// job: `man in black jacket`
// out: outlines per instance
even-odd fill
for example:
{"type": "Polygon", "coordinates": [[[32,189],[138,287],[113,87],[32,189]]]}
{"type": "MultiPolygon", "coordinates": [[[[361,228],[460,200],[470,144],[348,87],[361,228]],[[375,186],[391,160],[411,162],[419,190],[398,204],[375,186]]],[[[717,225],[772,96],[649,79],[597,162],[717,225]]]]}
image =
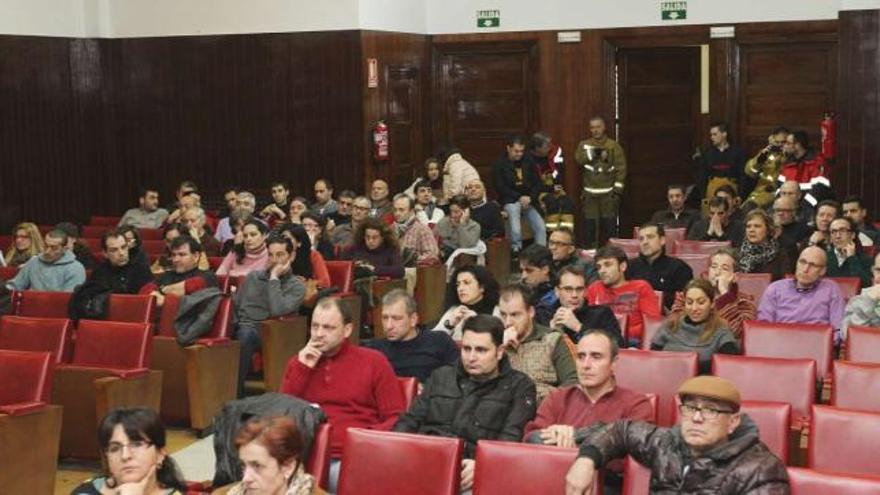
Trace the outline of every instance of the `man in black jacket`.
{"type": "Polygon", "coordinates": [[[649,223],[639,227],[639,242],[640,254],[638,258],[629,262],[625,275],[627,280],[639,279],[647,281],[656,290],[663,291],[663,306],[670,309],[674,301],[676,292],[683,290],[685,286],[693,277],[693,272],[690,266],[679,259],[670,257],[665,254],[665,230],[661,224],[649,223]]]}
{"type": "Polygon", "coordinates": [[[491,239],[505,236],[505,232],[500,204],[493,200],[487,200],[484,185],[481,180],[474,180],[465,185],[465,192],[470,204],[470,217],[481,226],[480,236],[483,241],[491,239]]]}
{"type": "Polygon", "coordinates": [[[519,443],[526,423],[534,417],[536,410],[536,388],[530,377],[511,368],[502,345],[504,325],[498,318],[488,315],[475,315],[464,322],[460,361],[454,365],[449,365],[436,369],[425,384],[422,392],[407,412],[400,416],[393,431],[462,438],[465,444],[461,480],[461,490],[468,490],[473,486],[476,444],[480,440],[503,440],[519,443]]]}
{"type": "Polygon", "coordinates": [[[140,259],[130,259],[129,254],[129,247],[125,237],[120,231],[112,230],[105,233],[102,237],[104,259],[95,269],[86,283],[95,284],[110,290],[111,293],[124,294],[137,294],[142,287],[152,281],[152,274],[149,267],[140,259]]]}
{"type": "Polygon", "coordinates": [[[536,207],[541,188],[541,183],[537,173],[536,167],[530,155],[525,154],[525,139],[521,136],[512,136],[507,139],[506,153],[496,163],[493,170],[494,179],[499,201],[508,215],[513,252],[518,253],[522,246],[521,216],[525,216],[532,230],[535,242],[541,245],[546,245],[546,229],[544,221],[536,207]]]}
{"type": "Polygon", "coordinates": [[[561,268],[558,274],[555,291],[555,298],[551,301],[546,299],[539,302],[536,306],[535,321],[539,324],[562,330],[576,344],[587,330],[597,328],[603,329],[615,336],[618,346],[624,348],[625,344],[617,318],[607,306],[592,306],[587,303],[584,296],[586,285],[585,275],[579,267],[572,265],[561,268]]]}

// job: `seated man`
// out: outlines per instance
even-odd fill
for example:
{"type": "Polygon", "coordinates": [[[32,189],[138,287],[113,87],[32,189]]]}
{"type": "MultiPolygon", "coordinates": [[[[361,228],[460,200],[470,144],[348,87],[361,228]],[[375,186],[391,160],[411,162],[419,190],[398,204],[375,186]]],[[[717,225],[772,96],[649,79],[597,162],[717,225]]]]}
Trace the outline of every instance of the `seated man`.
{"type": "Polygon", "coordinates": [[[724,198],[730,206],[730,212],[729,219],[731,223],[745,224],[745,212],[743,212],[741,208],[742,204],[741,199],[733,185],[729,184],[723,184],[716,189],[714,195],[716,197],[724,198]]]}
{"type": "Polygon", "coordinates": [[[351,209],[353,201],[357,196],[352,190],[343,190],[338,194],[337,211],[331,214],[327,215],[327,225],[326,230],[328,234],[332,234],[334,227],[350,223],[351,219],[351,209]]]}
{"type": "Polygon", "coordinates": [[[743,239],[744,233],[744,228],[741,223],[734,222],[729,218],[732,212],[730,204],[726,199],[719,197],[714,197],[709,202],[709,218],[698,219],[694,222],[688,232],[687,237],[688,240],[706,241],[730,241],[734,247],[739,247],[743,239]]]}
{"type": "Polygon", "coordinates": [[[21,265],[15,277],[7,282],[7,288],[20,291],[27,290],[64,292],[72,292],[74,288],[85,281],[85,270],[82,264],[76,260],[75,256],[67,247],[68,242],[67,235],[61,230],[53,229],[45,235],[43,253],[30,258],[25,264],[21,265]]]}
{"type": "MultiPolygon", "coordinates": [[[[843,316],[845,303],[838,286],[836,282],[823,278],[827,270],[827,255],[820,247],[811,246],[803,250],[798,258],[794,278],[778,280],[767,287],[759,303],[757,319],[763,321],[787,323],[816,323],[829,324],[839,330],[843,316]]],[[[835,332],[835,341],[839,342],[839,334],[835,332]]]]}
{"type": "Polygon", "coordinates": [[[505,231],[503,218],[501,212],[501,206],[494,200],[487,200],[483,182],[478,180],[473,180],[466,184],[465,193],[470,205],[471,218],[480,225],[480,238],[485,241],[491,239],[505,236],[505,231]]]}
{"type": "Polygon", "coordinates": [[[778,195],[780,198],[785,197],[790,198],[796,206],[795,216],[796,220],[802,223],[808,224],[813,221],[815,214],[815,202],[811,205],[804,197],[797,180],[787,180],[779,186],[778,195]]]}
{"type": "Polygon", "coordinates": [[[647,423],[623,419],[589,428],[586,440],[581,444],[577,458],[566,476],[566,495],[586,495],[593,484],[596,470],[612,460],[632,455],[651,470],[650,486],[653,493],[672,493],[687,494],[710,493],[720,495],[761,494],[789,494],[788,476],[784,465],[759,438],[758,428],[753,420],[739,411],[741,401],[739,392],[731,381],[712,376],[700,376],[686,380],[677,391],[681,399],[679,427],[663,428],[647,423]]]}
{"type": "Polygon", "coordinates": [[[551,281],[552,275],[552,254],[548,248],[537,244],[533,244],[521,252],[519,259],[519,264],[521,272],[521,282],[527,286],[531,292],[534,304],[546,304],[555,300],[555,294],[553,294],[553,285],[551,281]],[[549,300],[545,302],[545,297],[549,300]]]}
{"type": "Polygon", "coordinates": [[[685,205],[685,186],[677,184],[667,185],[667,197],[669,208],[665,210],[660,210],[654,213],[650,219],[650,223],[661,224],[666,228],[682,228],[689,229],[693,222],[700,218],[700,214],[698,210],[687,208],[685,205]]]}
{"type": "Polygon", "coordinates": [[[310,205],[310,209],[319,215],[326,218],[332,218],[338,212],[338,204],[333,198],[333,185],[328,179],[320,178],[315,183],[313,188],[314,192],[315,202],[310,205]]]}
{"type": "Polygon", "coordinates": [[[872,267],[873,285],[869,287],[864,288],[859,295],[850,298],[846,306],[844,316],[841,325],[841,340],[846,341],[846,333],[849,326],[859,326],[880,327],[880,252],[874,258],[872,267]]]}
{"type": "Polygon", "coordinates": [[[627,266],[627,255],[617,246],[605,246],[596,251],[595,260],[599,273],[599,280],[589,285],[586,296],[587,302],[595,305],[602,304],[610,306],[615,313],[628,315],[627,322],[626,337],[629,342],[636,344],[641,341],[644,326],[643,315],[658,317],[661,315],[660,302],[651,286],[643,280],[627,280],[625,274],[627,266]]]}
{"type": "Polygon", "coordinates": [[[852,277],[860,279],[861,287],[870,287],[873,278],[871,272],[872,259],[860,249],[856,241],[858,230],[857,223],[848,217],[841,217],[832,221],[829,230],[831,242],[826,251],[828,262],[827,277],[852,277]]]}
{"type": "Polygon", "coordinates": [[[419,181],[414,185],[416,218],[425,225],[431,227],[437,225],[445,215],[444,211],[437,205],[435,199],[430,181],[424,179],[419,181]]]}
{"type": "Polygon", "coordinates": [[[575,244],[575,236],[573,231],[567,227],[559,227],[550,234],[548,243],[548,247],[552,254],[552,278],[556,280],[561,269],[567,266],[574,266],[583,271],[589,284],[597,278],[596,270],[594,266],[578,254],[578,250],[575,244]]]}
{"type": "Polygon", "coordinates": [[[541,184],[535,165],[530,156],[524,154],[525,148],[525,139],[521,136],[512,136],[507,139],[506,146],[506,151],[495,164],[493,170],[496,191],[507,215],[513,252],[517,255],[522,248],[522,239],[521,218],[525,217],[533,232],[535,243],[546,246],[546,227],[543,218],[537,208],[537,199],[540,192],[541,184]]]}
{"type": "Polygon", "coordinates": [[[275,234],[267,239],[268,263],[266,269],[251,271],[235,293],[233,298],[235,319],[235,337],[241,344],[238,387],[238,397],[243,397],[245,380],[250,369],[253,354],[261,348],[262,344],[259,327],[261,321],[286,315],[296,313],[304,300],[306,292],[305,284],[290,269],[295,257],[293,243],[289,238],[275,234]]]}
{"type": "Polygon", "coordinates": [[[468,490],[473,486],[476,444],[481,439],[519,442],[522,437],[523,426],[534,417],[536,406],[536,391],[534,383],[527,375],[512,368],[502,345],[504,329],[501,321],[491,315],[475,315],[464,322],[461,351],[461,358],[458,363],[436,369],[425,384],[422,391],[408,411],[402,414],[394,427],[394,431],[463,438],[464,442],[464,458],[462,462],[461,489],[468,490]]]}
{"type": "Polygon", "coordinates": [[[566,266],[559,272],[555,289],[555,301],[546,301],[536,306],[536,312],[535,321],[539,324],[562,330],[576,344],[589,329],[602,329],[614,337],[619,347],[625,345],[618,321],[611,309],[603,305],[590,306],[584,297],[586,285],[585,277],[579,269],[573,266],[566,266]]]}
{"type": "Polygon", "coordinates": [[[534,322],[535,310],[529,288],[521,284],[513,284],[502,289],[498,305],[500,317],[505,326],[505,334],[504,345],[507,356],[513,369],[521,371],[530,377],[536,385],[538,404],[548,394],[560,387],[576,383],[577,375],[574,362],[565,335],[559,331],[534,322]]]}
{"type": "Polygon", "coordinates": [[[793,198],[780,196],[773,203],[773,213],[774,221],[780,228],[778,239],[782,245],[792,245],[796,246],[811,235],[812,230],[807,224],[796,219],[796,208],[793,198]]]}
{"type": "Polygon", "coordinates": [[[169,214],[166,209],[158,207],[159,203],[159,194],[157,190],[150,188],[146,188],[141,190],[139,197],[139,206],[126,211],[117,226],[130,225],[139,228],[158,228],[162,226],[169,214]]]}
{"type": "Polygon", "coordinates": [[[370,200],[364,196],[358,196],[352,200],[350,221],[344,224],[335,226],[332,231],[331,236],[331,243],[344,249],[352,245],[354,238],[354,233],[369,216],[371,205],[370,200]]]}
{"type": "Polygon", "coordinates": [[[271,192],[272,200],[269,204],[262,209],[259,215],[268,225],[272,226],[283,221],[287,218],[290,207],[290,188],[283,182],[277,181],[272,183],[270,188],[271,192]]]}
{"type": "Polygon", "coordinates": [[[417,220],[414,209],[414,200],[405,194],[400,193],[394,196],[393,205],[394,226],[401,248],[410,250],[416,264],[434,264],[439,263],[439,250],[436,239],[428,227],[417,220]]]}
{"type": "Polygon", "coordinates": [[[85,241],[81,240],[81,235],[79,227],[70,222],[62,222],[55,225],[54,229],[64,232],[67,236],[67,249],[74,254],[76,260],[82,264],[85,270],[93,270],[96,266],[97,262],[91,251],[90,247],[85,241]]]}
{"type": "Polygon", "coordinates": [[[388,358],[397,376],[404,377],[415,377],[421,382],[426,381],[435,368],[445,365],[453,365],[458,358],[459,352],[455,343],[447,333],[420,329],[418,326],[419,318],[415,299],[403,289],[393,289],[382,298],[382,324],[386,335],[386,339],[373,339],[365,342],[364,345],[379,351],[388,358]]]}
{"type": "Polygon", "coordinates": [[[664,227],[659,224],[649,223],[642,225],[639,229],[639,257],[628,264],[626,272],[626,278],[632,280],[636,279],[648,281],[653,289],[663,291],[663,305],[666,309],[671,307],[675,299],[676,292],[682,291],[687,283],[694,277],[693,271],[689,265],[680,259],[667,256],[665,252],[666,239],[664,227]]]}
{"type": "MultiPolygon", "coordinates": [[[[237,195],[234,211],[238,211],[238,217],[245,218],[254,214],[256,207],[256,199],[254,195],[247,191],[239,191],[237,195]]],[[[235,234],[234,225],[229,224],[231,217],[227,217],[220,220],[217,226],[217,230],[213,236],[222,244],[227,241],[235,238],[235,234]]]]}
{"type": "Polygon", "coordinates": [[[862,246],[876,246],[880,240],[880,233],[872,223],[867,221],[868,213],[863,201],[859,196],[851,195],[845,198],[842,202],[842,211],[844,216],[854,221],[858,229],[858,238],[862,246]]]}
{"type": "Polygon", "coordinates": [[[330,455],[331,459],[329,491],[335,494],[346,431],[349,427],[388,430],[394,426],[405,407],[405,397],[392,368],[385,356],[375,350],[350,344],[348,340],[353,330],[352,312],[346,303],[336,298],[323,298],[316,304],[311,321],[311,338],[297,356],[289,361],[280,392],[292,395],[320,406],[327,416],[332,428],[330,443],[330,455]]]}
{"type": "Polygon", "coordinates": [[[372,182],[370,195],[371,207],[369,215],[374,218],[378,218],[384,221],[390,217],[392,212],[392,205],[390,197],[389,187],[387,182],[383,180],[376,180],[372,182]]]}
{"type": "Polygon", "coordinates": [[[186,210],[181,216],[180,222],[184,227],[189,229],[189,235],[199,241],[206,257],[215,257],[220,256],[221,247],[220,242],[209,233],[205,226],[206,220],[205,210],[200,207],[194,207],[186,210]]]}
{"type": "Polygon", "coordinates": [[[446,259],[458,249],[467,249],[476,247],[481,237],[481,226],[471,218],[471,213],[468,202],[464,196],[456,195],[449,199],[449,215],[444,216],[436,226],[435,231],[441,242],[440,248],[442,257],[446,259]]]}
{"type": "Polygon", "coordinates": [[[116,294],[137,294],[143,286],[151,282],[153,277],[149,267],[140,259],[130,259],[129,254],[129,247],[124,235],[120,232],[114,230],[103,233],[102,240],[104,259],[95,269],[89,278],[88,282],[107,289],[116,294]]]}
{"type": "Polygon", "coordinates": [[[213,272],[199,269],[199,264],[202,254],[202,248],[198,241],[187,235],[183,235],[175,238],[170,245],[170,253],[172,269],[159,274],[154,281],[143,286],[139,293],[153,295],[156,299],[158,308],[163,306],[165,295],[185,296],[208,287],[218,287],[217,280],[213,272]]]}

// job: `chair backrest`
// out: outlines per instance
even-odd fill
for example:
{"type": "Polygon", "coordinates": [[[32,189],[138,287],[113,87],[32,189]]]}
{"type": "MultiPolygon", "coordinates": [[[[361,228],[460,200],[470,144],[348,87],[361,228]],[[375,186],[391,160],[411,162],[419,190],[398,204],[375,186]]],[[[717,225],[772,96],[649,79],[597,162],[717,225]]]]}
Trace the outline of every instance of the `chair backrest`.
{"type": "Polygon", "coordinates": [[[823,378],[830,374],[833,355],[832,326],[823,324],[778,323],[752,320],[743,322],[743,354],[748,356],[784,358],[804,358],[816,360],[818,378],[823,378]]]}
{"type": "Polygon", "coordinates": [[[206,259],[208,259],[209,267],[211,271],[215,271],[219,268],[223,261],[225,257],[214,256],[210,256],[206,259]]]}
{"type": "Polygon", "coordinates": [[[18,308],[17,314],[20,316],[32,317],[55,318],[68,318],[68,305],[72,295],[70,292],[60,292],[38,291],[25,290],[19,293],[18,308]]]}
{"type": "Polygon", "coordinates": [[[61,363],[69,354],[72,335],[72,322],[68,319],[44,318],[9,316],[2,316],[0,320],[0,349],[37,352],[50,352],[54,363],[61,363]]]}
{"type": "Polygon", "coordinates": [[[755,303],[757,303],[772,280],[771,274],[767,273],[737,273],[736,278],[739,292],[751,295],[754,299],[755,303]]]}
{"type": "Polygon", "coordinates": [[[89,238],[100,239],[104,233],[114,228],[113,226],[103,225],[86,225],[81,228],[81,238],[89,238]]]}
{"type": "Polygon", "coordinates": [[[850,326],[847,330],[847,360],[855,362],[863,362],[880,363],[880,328],[857,326],[850,326]]]}
{"type": "Polygon", "coordinates": [[[757,423],[760,438],[770,451],[778,457],[787,465],[789,460],[789,438],[791,431],[791,405],[787,403],[755,401],[742,401],[740,410],[757,423]]]}
{"type": "Polygon", "coordinates": [[[114,216],[102,216],[92,215],[90,218],[89,224],[93,226],[109,226],[114,227],[118,224],[122,217],[114,216]]]}
{"type": "Polygon", "coordinates": [[[667,254],[675,254],[675,245],[677,241],[684,240],[686,236],[687,230],[686,228],[664,228],[666,241],[667,254]]]}
{"type": "Polygon", "coordinates": [[[691,267],[694,277],[696,278],[701,276],[707,272],[710,262],[710,254],[676,254],[675,257],[683,261],[691,267]]]}
{"type": "Polygon", "coordinates": [[[328,485],[330,456],[330,435],[332,427],[329,422],[324,422],[317,427],[309,456],[306,462],[305,470],[314,477],[319,487],[326,488],[328,485]]]}
{"type": "Polygon", "coordinates": [[[878,445],[880,445],[880,414],[828,406],[813,405],[807,460],[807,467],[815,469],[823,469],[842,473],[861,474],[880,476],[880,462],[878,462],[878,445]]]}
{"type": "Polygon", "coordinates": [[[654,393],[645,393],[645,395],[648,399],[652,412],[652,418],[651,422],[656,424],[658,420],[659,410],[659,396],[654,393]]]}
{"type": "Polygon", "coordinates": [[[331,281],[331,283],[339,289],[341,293],[350,293],[353,291],[354,269],[354,263],[351,261],[339,261],[329,260],[325,262],[331,281]]]}
{"type": "Polygon", "coordinates": [[[142,240],[142,244],[143,250],[147,255],[154,254],[158,254],[160,255],[165,252],[166,248],[165,240],[142,240]]]}
{"type": "Polygon", "coordinates": [[[5,266],[0,268],[0,279],[7,281],[13,279],[17,274],[19,270],[18,267],[13,267],[5,266]]]}
{"type": "Polygon", "coordinates": [[[149,367],[152,344],[151,324],[141,323],[119,322],[88,320],[79,320],[73,354],[72,364],[87,366],[127,369],[136,369],[149,367]]]}
{"type": "Polygon", "coordinates": [[[659,396],[658,418],[657,423],[662,426],[668,426],[673,424],[671,403],[674,402],[678,387],[687,379],[698,374],[698,361],[697,354],[692,352],[670,352],[621,349],[618,356],[615,374],[617,384],[644,393],[653,393],[659,396]]]}
{"type": "Polygon", "coordinates": [[[650,483],[651,473],[649,469],[638,462],[630,456],[626,456],[624,462],[622,495],[647,495],[650,491],[650,483]]]}
{"type": "Polygon", "coordinates": [[[610,238],[607,244],[618,247],[624,251],[629,258],[633,258],[638,257],[639,253],[639,239],[610,238]]]}
{"type": "Polygon", "coordinates": [[[460,488],[460,475],[463,443],[461,439],[350,428],[346,432],[343,457],[347,461],[342,463],[337,493],[357,493],[361,495],[376,495],[417,493],[421,495],[458,495],[460,488]]]}
{"type": "Polygon", "coordinates": [[[152,323],[154,319],[154,315],[156,310],[154,297],[150,295],[111,294],[108,305],[108,312],[106,320],[113,321],[139,323],[152,323]]]}
{"type": "Polygon", "coordinates": [[[528,494],[560,494],[565,492],[565,477],[573,461],[577,456],[577,450],[573,448],[484,440],[480,440],[477,444],[475,458],[476,462],[473,495],[495,495],[519,493],[528,494]]]}
{"type": "MultiPolygon", "coordinates": [[[[704,241],[682,240],[678,240],[674,242],[674,252],[676,256],[684,254],[695,254],[710,255],[719,249],[725,247],[731,247],[731,241],[704,241]]],[[[668,238],[667,240],[667,246],[669,243],[668,238]]]]}
{"type": "Polygon", "coordinates": [[[35,402],[49,402],[52,387],[53,359],[50,352],[32,352],[5,350],[0,350],[0,374],[3,384],[0,388],[0,406],[22,403],[35,402]]]}
{"type": "Polygon", "coordinates": [[[141,239],[145,241],[164,240],[164,231],[160,228],[156,229],[146,228],[139,228],[139,232],[141,239]]]}
{"type": "Polygon", "coordinates": [[[792,495],[826,495],[835,494],[858,495],[875,495],[880,494],[880,476],[856,475],[850,475],[804,468],[788,467],[787,469],[792,495]]]}
{"type": "Polygon", "coordinates": [[[658,333],[662,325],[665,320],[665,316],[652,316],[647,314],[643,314],[643,319],[644,323],[642,340],[640,345],[642,350],[650,350],[650,346],[654,336],[658,333]]]}
{"type": "MultiPolygon", "coordinates": [[[[230,338],[230,329],[232,317],[232,300],[227,297],[222,297],[213,321],[212,327],[209,332],[202,336],[204,338],[230,338]]],[[[165,299],[160,316],[158,335],[165,337],[177,337],[177,332],[174,326],[174,320],[176,319],[180,302],[180,297],[168,295],[165,299]]]]}
{"type": "Polygon", "coordinates": [[[837,283],[844,300],[848,301],[852,297],[858,295],[861,289],[861,280],[857,277],[827,277],[831,280],[837,283]]]}
{"type": "Polygon", "coordinates": [[[228,295],[231,293],[232,282],[234,277],[230,277],[229,275],[217,275],[216,277],[218,284],[218,288],[223,294],[228,295]]]}
{"type": "Polygon", "coordinates": [[[880,364],[874,363],[859,363],[843,361],[835,361],[833,367],[833,373],[831,402],[833,406],[880,413],[880,364]]]}
{"type": "Polygon", "coordinates": [[[398,381],[404,394],[405,400],[405,409],[408,411],[418,394],[418,380],[413,377],[397,377],[398,381]]]}
{"type": "Polygon", "coordinates": [[[811,359],[792,359],[753,357],[715,354],[712,359],[713,374],[734,382],[740,392],[742,400],[757,401],[783,402],[792,405],[792,423],[810,416],[810,409],[816,398],[816,362],[811,359]]]}

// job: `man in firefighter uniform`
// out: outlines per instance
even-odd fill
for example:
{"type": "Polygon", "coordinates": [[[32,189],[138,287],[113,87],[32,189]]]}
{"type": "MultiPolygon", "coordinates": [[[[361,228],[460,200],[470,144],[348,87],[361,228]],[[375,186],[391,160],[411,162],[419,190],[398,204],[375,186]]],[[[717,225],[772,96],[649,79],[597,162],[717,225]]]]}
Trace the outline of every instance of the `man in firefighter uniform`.
{"type": "Polygon", "coordinates": [[[834,198],[834,193],[831,187],[831,170],[836,154],[836,121],[833,114],[827,113],[821,123],[821,150],[817,152],[811,148],[808,134],[803,131],[795,131],[788,136],[785,147],[788,161],[781,169],[778,179],[781,184],[787,181],[797,181],[804,200],[814,207],[821,201],[834,198]]]}
{"type": "Polygon", "coordinates": [[[563,186],[564,180],[564,161],[561,148],[557,143],[553,142],[550,136],[544,132],[536,132],[531,138],[529,151],[536,166],[542,185],[539,201],[544,211],[547,231],[552,231],[562,227],[574,230],[574,202],[567,196],[563,186]]]}
{"type": "Polygon", "coordinates": [[[606,135],[606,123],[601,117],[593,117],[589,122],[590,137],[578,144],[575,156],[576,163],[582,167],[583,192],[581,197],[586,227],[587,247],[597,247],[603,245],[608,238],[616,236],[617,220],[621,195],[625,187],[626,163],[624,152],[620,145],[606,135]]]}
{"type": "Polygon", "coordinates": [[[770,206],[775,198],[778,187],[778,175],[787,158],[783,150],[789,131],[784,127],[776,127],[768,137],[768,145],[756,155],[746,162],[745,169],[745,175],[756,181],[756,185],[741,210],[748,212],[755,208],[766,208],[770,206]]]}

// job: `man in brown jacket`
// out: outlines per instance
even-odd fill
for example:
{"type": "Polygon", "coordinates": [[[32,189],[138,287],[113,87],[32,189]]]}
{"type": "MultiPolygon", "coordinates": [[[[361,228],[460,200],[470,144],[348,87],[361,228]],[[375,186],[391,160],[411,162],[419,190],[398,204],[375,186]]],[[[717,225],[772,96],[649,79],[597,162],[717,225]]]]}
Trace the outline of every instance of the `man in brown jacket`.
{"type": "Polygon", "coordinates": [[[789,484],[785,466],[759,439],[757,425],[747,416],[739,412],[740,394],[732,382],[713,376],[700,376],[685,381],[677,391],[680,398],[680,424],[672,428],[661,428],[647,423],[621,420],[604,425],[597,425],[580,448],[578,457],[566,475],[566,495],[583,495],[592,486],[596,469],[611,460],[630,455],[651,470],[650,492],[654,494],[773,495],[789,495],[789,484]]]}

